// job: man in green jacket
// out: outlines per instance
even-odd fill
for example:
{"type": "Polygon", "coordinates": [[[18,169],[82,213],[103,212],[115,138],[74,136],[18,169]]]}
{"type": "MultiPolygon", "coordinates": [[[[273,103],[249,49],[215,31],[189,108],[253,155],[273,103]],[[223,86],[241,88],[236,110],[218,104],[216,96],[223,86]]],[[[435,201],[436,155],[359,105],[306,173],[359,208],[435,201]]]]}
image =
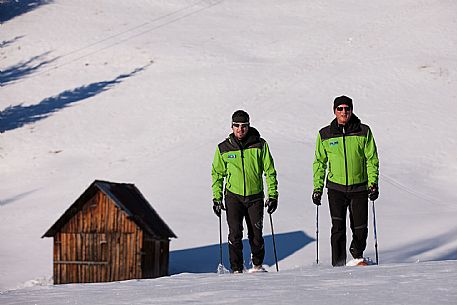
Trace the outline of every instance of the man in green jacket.
{"type": "Polygon", "coordinates": [[[242,237],[243,239],[243,219],[245,219],[248,231],[248,237],[251,249],[251,257],[253,266],[252,271],[266,271],[262,266],[265,254],[263,234],[264,197],[263,174],[265,175],[268,189],[268,198],[265,204],[268,213],[272,213],[276,210],[278,201],[277,180],[273,159],[267,143],[255,128],[250,126],[249,115],[243,110],[234,111],[231,124],[232,134],[217,146],[212,165],[212,172],[213,210],[217,217],[221,217],[221,210],[226,210],[227,221],[229,229],[228,239],[229,243],[229,253],[231,268],[234,273],[241,273],[244,269],[242,237]],[[222,202],[225,196],[225,208],[222,202]]]}
{"type": "Polygon", "coordinates": [[[320,206],[326,172],[327,176],[326,183],[330,213],[332,221],[331,235],[332,261],[332,266],[342,266],[346,264],[346,215],[349,208],[350,225],[352,232],[352,240],[349,250],[355,260],[362,262],[368,234],[368,198],[373,201],[377,199],[379,194],[378,185],[379,163],[375,141],[369,126],[362,124],[360,120],[353,112],[353,104],[352,99],[346,96],[335,97],[333,108],[336,118],[327,126],[320,130],[317,137],[315,155],[313,166],[314,190],[312,196],[313,203],[320,206]]]}

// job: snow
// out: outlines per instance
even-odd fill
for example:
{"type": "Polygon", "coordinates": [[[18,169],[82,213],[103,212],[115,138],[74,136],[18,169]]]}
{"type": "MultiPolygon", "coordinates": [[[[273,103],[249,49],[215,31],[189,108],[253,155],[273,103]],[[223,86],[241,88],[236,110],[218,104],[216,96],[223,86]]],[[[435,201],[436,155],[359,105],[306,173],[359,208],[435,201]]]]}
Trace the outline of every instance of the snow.
{"type": "MultiPolygon", "coordinates": [[[[347,303],[404,304],[454,304],[456,299],[457,211],[455,189],[457,174],[455,107],[457,59],[456,2],[429,0],[320,1],[135,0],[126,2],[67,0],[42,1],[26,0],[1,0],[0,5],[0,131],[0,304],[129,304],[236,303],[249,298],[253,303],[296,304],[304,301],[311,304],[347,303]],[[39,238],[95,179],[134,183],[179,238],[171,241],[170,277],[117,283],[54,286],[49,282],[52,275],[52,240],[39,238]],[[311,203],[313,150],[317,131],[332,120],[332,98],[344,94],[354,98],[355,113],[372,128],[380,152],[380,196],[376,204],[380,266],[331,268],[330,264],[329,217],[325,199],[319,211],[319,266],[315,266],[316,207],[311,203]],[[273,215],[280,272],[275,272],[271,233],[266,225],[266,274],[218,275],[218,222],[211,209],[210,167],[216,145],[230,132],[230,115],[239,108],[249,111],[253,125],[269,143],[279,175],[279,208],[273,215]]],[[[374,259],[374,245],[370,217],[370,233],[366,255],[374,259]]],[[[227,227],[224,223],[224,265],[228,267],[226,245],[227,227]]]]}
{"type": "Polygon", "coordinates": [[[232,274],[225,275],[207,274],[182,274],[165,278],[148,280],[135,280],[102,284],[78,284],[36,287],[12,291],[0,296],[3,304],[108,304],[183,304],[192,303],[215,304],[239,304],[244,301],[253,304],[336,304],[411,304],[454,304],[457,293],[455,286],[457,282],[455,274],[456,261],[444,261],[409,265],[403,264],[380,265],[379,267],[353,267],[334,269],[330,267],[311,266],[274,273],[232,274]]]}

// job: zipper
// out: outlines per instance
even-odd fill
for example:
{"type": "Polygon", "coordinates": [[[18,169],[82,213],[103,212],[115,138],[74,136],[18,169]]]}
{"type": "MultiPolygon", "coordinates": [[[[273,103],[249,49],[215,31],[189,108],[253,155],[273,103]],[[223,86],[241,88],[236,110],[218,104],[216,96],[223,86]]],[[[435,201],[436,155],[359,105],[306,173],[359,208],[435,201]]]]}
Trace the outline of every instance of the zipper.
{"type": "Polygon", "coordinates": [[[243,195],[246,196],[246,178],[244,164],[244,150],[241,146],[241,157],[242,165],[243,179],[244,191],[243,195]]]}
{"type": "Polygon", "coordinates": [[[343,140],[344,156],[345,163],[346,185],[346,189],[348,186],[348,165],[346,152],[345,135],[345,126],[343,126],[343,140]]]}
{"type": "MultiPolygon", "coordinates": [[[[246,177],[244,163],[244,148],[243,144],[236,140],[235,139],[235,144],[240,148],[241,158],[242,165],[243,181],[243,195],[245,198],[246,194],[246,177]]],[[[230,140],[231,142],[231,139],[230,140]]]]}

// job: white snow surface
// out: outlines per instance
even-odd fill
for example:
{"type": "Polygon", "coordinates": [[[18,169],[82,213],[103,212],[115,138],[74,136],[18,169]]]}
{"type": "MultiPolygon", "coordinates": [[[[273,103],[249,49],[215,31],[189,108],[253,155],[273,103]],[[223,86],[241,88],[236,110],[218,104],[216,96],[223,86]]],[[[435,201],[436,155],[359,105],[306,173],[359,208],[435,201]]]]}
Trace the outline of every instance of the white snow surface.
{"type": "MultiPolygon", "coordinates": [[[[455,103],[457,95],[457,2],[436,0],[311,1],[145,0],[124,1],[40,0],[1,0],[0,7],[0,304],[228,304],[244,302],[263,304],[455,304],[457,297],[457,198],[457,171],[455,103]],[[179,238],[171,240],[170,276],[156,279],[94,284],[52,285],[52,239],[40,237],[95,179],[134,183],[179,238]],[[331,268],[330,260],[330,222],[326,198],[319,210],[319,262],[316,266],[316,207],[311,203],[313,157],[317,131],[333,119],[332,100],[343,93],[354,98],[354,113],[372,128],[380,157],[380,198],[375,202],[380,266],[331,268]],[[280,198],[278,210],[273,215],[280,272],[275,271],[269,220],[265,217],[266,274],[216,275],[218,263],[218,221],[211,210],[211,163],[216,146],[230,133],[230,115],[239,108],[251,114],[251,123],[269,143],[278,172],[280,198]]],[[[375,259],[371,212],[370,232],[365,255],[375,259]]],[[[227,228],[224,223],[224,265],[228,267],[226,245],[227,228]]]]}

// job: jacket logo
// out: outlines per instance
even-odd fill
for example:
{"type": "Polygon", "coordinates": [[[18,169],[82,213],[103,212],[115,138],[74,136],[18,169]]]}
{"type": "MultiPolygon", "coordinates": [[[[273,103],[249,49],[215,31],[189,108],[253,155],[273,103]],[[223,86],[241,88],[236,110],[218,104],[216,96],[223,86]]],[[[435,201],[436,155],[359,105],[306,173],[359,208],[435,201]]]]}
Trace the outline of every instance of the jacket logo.
{"type": "Polygon", "coordinates": [[[338,145],[338,141],[336,140],[337,141],[333,141],[329,142],[329,145],[332,146],[338,145]]]}
{"type": "Polygon", "coordinates": [[[228,158],[231,159],[235,159],[236,157],[236,155],[234,154],[228,154],[228,158]]]}

